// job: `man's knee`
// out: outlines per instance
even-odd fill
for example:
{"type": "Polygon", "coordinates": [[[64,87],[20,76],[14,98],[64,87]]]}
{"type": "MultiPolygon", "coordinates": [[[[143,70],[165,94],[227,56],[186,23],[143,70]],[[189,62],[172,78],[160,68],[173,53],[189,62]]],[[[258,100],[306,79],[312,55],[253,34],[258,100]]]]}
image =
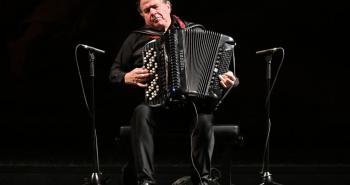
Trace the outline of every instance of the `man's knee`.
{"type": "Polygon", "coordinates": [[[139,127],[146,126],[151,118],[151,108],[147,105],[143,104],[139,104],[134,110],[130,125],[131,124],[132,127],[139,127]]]}
{"type": "Polygon", "coordinates": [[[201,130],[210,131],[212,129],[213,115],[211,114],[200,114],[198,117],[198,123],[201,130]]]}
{"type": "Polygon", "coordinates": [[[133,113],[133,117],[140,118],[140,117],[143,118],[149,117],[151,112],[151,108],[147,105],[143,104],[138,105],[136,108],[135,108],[133,113]]]}

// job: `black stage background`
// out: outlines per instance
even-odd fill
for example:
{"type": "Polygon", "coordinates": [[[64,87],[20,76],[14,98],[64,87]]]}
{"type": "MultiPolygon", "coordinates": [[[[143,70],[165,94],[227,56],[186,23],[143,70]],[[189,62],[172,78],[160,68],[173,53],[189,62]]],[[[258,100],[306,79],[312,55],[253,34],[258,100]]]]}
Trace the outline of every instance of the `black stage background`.
{"type": "MultiPolygon", "coordinates": [[[[173,1],[173,12],[184,19],[203,24],[206,28],[232,36],[237,41],[236,52],[237,74],[240,78],[241,86],[232,92],[217,112],[218,122],[240,124],[245,140],[245,146],[241,149],[244,153],[238,161],[245,163],[260,163],[266,131],[266,124],[264,120],[265,77],[266,65],[263,57],[257,57],[254,51],[275,47],[283,47],[287,53],[272,95],[271,108],[271,162],[275,164],[348,164],[350,153],[348,149],[349,100],[348,79],[348,46],[347,37],[348,9],[335,1],[322,2],[292,1],[259,1],[223,0],[218,2],[206,1],[173,1]]],[[[81,91],[77,69],[74,59],[74,49],[79,42],[106,50],[106,55],[96,54],[96,111],[101,159],[101,163],[113,163],[116,159],[115,137],[121,124],[126,122],[128,103],[108,81],[108,73],[114,56],[129,32],[143,23],[135,9],[133,1],[123,1],[37,0],[33,1],[2,0],[1,5],[1,73],[1,96],[0,163],[5,164],[78,164],[91,162],[91,148],[90,123],[81,91]]],[[[80,48],[78,52],[79,63],[85,84],[85,90],[89,90],[87,52],[80,48]]],[[[272,64],[274,77],[281,60],[281,52],[274,54],[272,64]]]]}

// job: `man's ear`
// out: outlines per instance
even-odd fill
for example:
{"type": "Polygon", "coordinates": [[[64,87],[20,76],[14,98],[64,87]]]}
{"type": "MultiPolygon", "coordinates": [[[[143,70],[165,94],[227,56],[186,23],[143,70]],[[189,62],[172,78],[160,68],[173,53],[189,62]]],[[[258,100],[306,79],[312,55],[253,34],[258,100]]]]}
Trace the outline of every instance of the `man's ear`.
{"type": "Polygon", "coordinates": [[[167,0],[167,5],[171,13],[172,9],[172,5],[169,0],[168,2],[167,0]]]}

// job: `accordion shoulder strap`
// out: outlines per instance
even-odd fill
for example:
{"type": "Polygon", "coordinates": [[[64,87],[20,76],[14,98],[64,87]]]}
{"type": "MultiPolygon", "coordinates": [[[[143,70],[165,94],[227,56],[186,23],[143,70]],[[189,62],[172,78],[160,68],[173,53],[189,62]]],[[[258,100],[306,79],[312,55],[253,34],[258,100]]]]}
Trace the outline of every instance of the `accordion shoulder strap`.
{"type": "Polygon", "coordinates": [[[187,22],[182,20],[177,16],[175,15],[173,16],[176,21],[176,22],[179,28],[180,27],[182,29],[195,29],[199,28],[201,29],[205,29],[203,25],[194,23],[192,22],[187,22]]]}
{"type": "Polygon", "coordinates": [[[136,30],[135,30],[132,32],[139,33],[148,35],[157,36],[161,36],[164,34],[162,33],[161,32],[146,28],[141,28],[136,30]]]}

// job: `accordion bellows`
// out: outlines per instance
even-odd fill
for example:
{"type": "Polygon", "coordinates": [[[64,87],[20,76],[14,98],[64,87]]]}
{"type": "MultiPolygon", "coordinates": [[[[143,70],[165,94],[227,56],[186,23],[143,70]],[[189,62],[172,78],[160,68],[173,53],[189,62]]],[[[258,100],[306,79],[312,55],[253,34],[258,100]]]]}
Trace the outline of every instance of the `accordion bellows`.
{"type": "Polygon", "coordinates": [[[233,39],[226,35],[206,30],[195,30],[173,29],[165,33],[161,39],[153,40],[146,44],[143,50],[143,59],[144,67],[148,69],[152,75],[151,79],[145,91],[145,103],[151,106],[161,106],[168,102],[176,101],[191,98],[203,99],[204,102],[206,99],[215,100],[219,100],[223,94],[223,90],[219,82],[218,75],[228,71],[231,61],[234,61],[234,49],[235,43],[233,39]]]}

